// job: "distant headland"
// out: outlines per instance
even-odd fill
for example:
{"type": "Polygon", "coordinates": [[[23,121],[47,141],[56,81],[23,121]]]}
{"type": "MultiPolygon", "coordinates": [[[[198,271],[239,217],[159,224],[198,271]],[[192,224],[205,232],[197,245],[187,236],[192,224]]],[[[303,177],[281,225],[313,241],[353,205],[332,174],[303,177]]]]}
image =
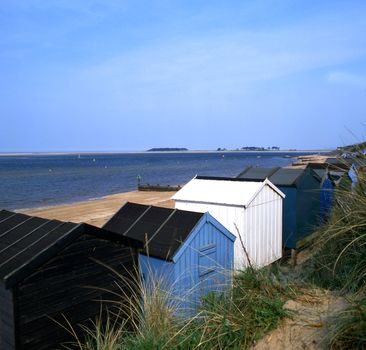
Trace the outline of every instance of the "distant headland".
{"type": "Polygon", "coordinates": [[[188,151],[188,149],[186,148],[152,148],[146,151],[149,152],[171,152],[184,151],[188,151]]]}

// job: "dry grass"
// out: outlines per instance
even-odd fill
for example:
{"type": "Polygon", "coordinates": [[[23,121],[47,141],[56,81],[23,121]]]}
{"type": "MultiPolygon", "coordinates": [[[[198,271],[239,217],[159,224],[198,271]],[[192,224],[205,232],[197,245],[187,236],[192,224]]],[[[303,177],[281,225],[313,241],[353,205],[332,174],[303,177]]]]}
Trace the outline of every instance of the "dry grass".
{"type": "Polygon", "coordinates": [[[84,327],[85,338],[76,337],[76,333],[71,330],[76,339],[74,343],[65,345],[66,349],[93,350],[114,350],[175,349],[244,349],[250,347],[253,343],[271,330],[275,328],[280,320],[288,315],[283,306],[292,291],[288,286],[284,287],[275,273],[269,269],[255,270],[250,268],[237,273],[234,278],[231,293],[212,293],[203,299],[201,308],[197,309],[195,314],[188,317],[181,317],[179,311],[181,300],[176,300],[170,291],[161,287],[166,284],[161,280],[157,279],[147,287],[142,281],[135,281],[127,292],[122,286],[126,283],[123,276],[116,274],[116,279],[121,286],[120,303],[117,308],[111,308],[107,318],[101,317],[89,328],[84,327]]]}
{"type": "MultiPolygon", "coordinates": [[[[327,289],[335,290],[349,299],[351,304],[347,310],[343,311],[334,318],[328,337],[330,347],[338,349],[360,349],[366,348],[366,178],[365,173],[361,171],[358,175],[358,183],[353,189],[341,188],[336,191],[336,201],[329,222],[321,228],[313,238],[313,242],[315,249],[315,254],[309,261],[305,270],[305,277],[313,283],[327,289]]],[[[365,159],[359,158],[359,164],[362,168],[366,165],[365,159]]]]}

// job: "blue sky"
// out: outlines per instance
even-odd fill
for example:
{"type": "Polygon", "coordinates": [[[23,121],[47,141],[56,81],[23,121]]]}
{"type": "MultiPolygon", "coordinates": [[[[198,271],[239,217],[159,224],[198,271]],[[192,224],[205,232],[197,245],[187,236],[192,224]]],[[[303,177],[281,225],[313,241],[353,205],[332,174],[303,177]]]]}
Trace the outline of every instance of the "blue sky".
{"type": "Polygon", "coordinates": [[[158,1],[100,0],[0,0],[0,152],[35,151],[100,151],[140,150],[152,147],[186,147],[192,149],[232,148],[255,145],[302,149],[327,148],[358,141],[366,137],[366,1],[348,1],[242,0],[238,1],[162,0],[158,1]]]}

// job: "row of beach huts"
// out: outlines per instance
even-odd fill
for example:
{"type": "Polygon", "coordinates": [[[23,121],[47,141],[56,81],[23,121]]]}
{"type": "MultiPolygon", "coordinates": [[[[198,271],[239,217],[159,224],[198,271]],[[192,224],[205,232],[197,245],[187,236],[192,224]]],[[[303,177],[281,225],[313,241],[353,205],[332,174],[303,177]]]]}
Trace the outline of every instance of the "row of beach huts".
{"type": "Polygon", "coordinates": [[[175,209],[163,208],[132,203],[126,203],[101,229],[90,225],[50,220],[2,210],[0,216],[0,349],[51,349],[70,339],[70,334],[59,325],[66,321],[78,330],[99,315],[102,301],[111,300],[121,293],[128,296],[134,290],[121,280],[141,279],[147,286],[151,286],[159,279],[181,303],[179,311],[183,316],[189,314],[207,293],[225,290],[231,283],[232,271],[245,268],[250,264],[255,267],[264,267],[283,257],[284,250],[296,248],[301,240],[327,219],[333,202],[333,191],[336,186],[352,186],[357,180],[357,170],[355,166],[329,162],[325,164],[309,164],[304,168],[270,168],[248,167],[234,178],[196,176],[174,195],[175,209]]]}

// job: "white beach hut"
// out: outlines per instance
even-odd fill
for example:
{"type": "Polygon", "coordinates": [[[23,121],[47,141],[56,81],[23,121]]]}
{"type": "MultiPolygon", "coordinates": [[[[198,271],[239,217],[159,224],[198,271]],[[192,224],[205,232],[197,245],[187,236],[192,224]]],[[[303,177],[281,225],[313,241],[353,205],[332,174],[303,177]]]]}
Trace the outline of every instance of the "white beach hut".
{"type": "Polygon", "coordinates": [[[203,177],[195,177],[172,197],[177,209],[201,212],[208,212],[237,237],[234,248],[234,264],[236,269],[241,269],[248,266],[248,255],[253,267],[263,267],[279,259],[282,255],[282,210],[284,194],[267,179],[259,182],[245,181],[239,179],[203,177]]]}

